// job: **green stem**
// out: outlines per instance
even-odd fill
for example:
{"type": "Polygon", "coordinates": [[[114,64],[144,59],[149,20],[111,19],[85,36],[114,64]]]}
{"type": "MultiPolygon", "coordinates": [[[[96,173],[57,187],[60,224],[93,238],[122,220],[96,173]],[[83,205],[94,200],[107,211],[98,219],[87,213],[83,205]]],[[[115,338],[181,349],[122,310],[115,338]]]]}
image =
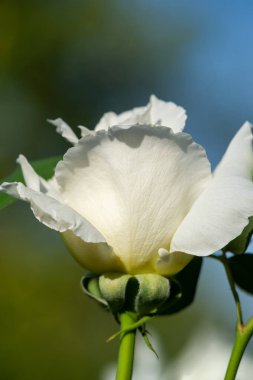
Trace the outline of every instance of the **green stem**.
{"type": "MultiPolygon", "coordinates": [[[[135,338],[136,333],[136,329],[131,329],[130,331],[124,332],[121,335],[119,352],[118,359],[118,366],[117,371],[116,380],[131,380],[132,376],[134,356],[135,338]]],[[[137,318],[136,319],[136,314],[129,312],[125,312],[120,315],[121,330],[127,329],[136,322],[137,318]]]]}
{"type": "Polygon", "coordinates": [[[237,314],[236,333],[233,347],[229,362],[225,376],[224,380],[235,380],[236,375],[243,355],[249,341],[253,334],[253,317],[244,325],[243,320],[242,309],[239,296],[237,291],[227,258],[225,252],[223,252],[222,256],[216,257],[215,258],[222,262],[224,267],[233,297],[235,302],[237,314]]]}
{"type": "Polygon", "coordinates": [[[253,316],[248,322],[246,325],[243,325],[237,324],[236,333],[236,335],[232,352],[224,380],[235,380],[235,377],[241,360],[248,343],[253,334],[253,316]]]}
{"type": "Polygon", "coordinates": [[[220,257],[220,260],[223,264],[226,274],[230,287],[235,303],[236,307],[237,317],[237,324],[241,326],[243,325],[243,320],[242,309],[239,296],[235,286],[234,280],[232,275],[228,261],[225,253],[222,254],[224,255],[220,257]]]}
{"type": "Polygon", "coordinates": [[[136,329],[144,325],[145,325],[146,322],[151,320],[155,316],[145,316],[138,320],[137,322],[127,326],[126,328],[121,328],[121,330],[117,332],[107,339],[107,342],[109,342],[113,340],[120,335],[121,335],[133,330],[138,330],[136,329]]]}

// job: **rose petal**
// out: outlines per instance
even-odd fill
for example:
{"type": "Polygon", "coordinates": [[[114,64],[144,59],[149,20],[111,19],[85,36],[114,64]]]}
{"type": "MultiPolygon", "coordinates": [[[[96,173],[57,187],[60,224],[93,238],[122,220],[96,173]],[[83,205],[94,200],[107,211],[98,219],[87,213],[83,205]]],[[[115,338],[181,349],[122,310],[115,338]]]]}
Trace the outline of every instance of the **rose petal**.
{"type": "Polygon", "coordinates": [[[119,272],[124,272],[126,268],[120,260],[114,253],[111,247],[106,243],[89,243],[85,242],[80,238],[75,235],[72,231],[68,230],[62,234],[64,240],[70,252],[73,256],[79,263],[81,265],[88,270],[94,273],[119,272]]]}
{"type": "Polygon", "coordinates": [[[104,129],[106,131],[109,127],[116,126],[124,126],[125,129],[128,126],[137,124],[157,126],[157,125],[171,128],[175,133],[183,130],[185,123],[187,117],[184,109],[171,102],[164,102],[153,95],[150,97],[150,101],[147,106],[143,107],[137,107],[132,110],[124,112],[118,115],[113,112],[109,112],[103,115],[99,122],[95,128],[96,131],[104,129]]]}
{"type": "Polygon", "coordinates": [[[185,110],[181,107],[171,102],[167,102],[163,101],[152,95],[150,99],[150,123],[153,125],[162,125],[171,128],[175,133],[180,132],[184,129],[185,124],[187,117],[185,110]]]}
{"type": "Polygon", "coordinates": [[[253,125],[246,121],[234,137],[230,143],[221,161],[217,167],[214,173],[215,176],[231,176],[238,175],[245,178],[252,180],[253,172],[253,125]]]}
{"type": "Polygon", "coordinates": [[[159,250],[160,252],[159,257],[155,265],[155,272],[165,276],[171,276],[177,273],[183,269],[193,258],[193,256],[182,252],[176,252],[170,253],[168,252],[165,256],[165,251],[161,251],[161,249],[159,250]]]}
{"type": "Polygon", "coordinates": [[[58,118],[53,120],[51,119],[46,120],[51,124],[55,126],[56,126],[56,131],[60,134],[69,142],[74,145],[77,144],[78,140],[78,138],[69,125],[60,118],[58,118]]]}
{"type": "Polygon", "coordinates": [[[69,207],[61,203],[57,200],[45,194],[33,190],[18,182],[8,183],[5,182],[1,185],[0,190],[1,191],[19,199],[29,202],[31,204],[31,208],[36,218],[41,222],[50,228],[62,232],[69,230],[73,231],[78,236],[83,240],[87,242],[96,243],[105,242],[104,238],[98,230],[75,211],[69,207]]]}
{"type": "Polygon", "coordinates": [[[196,255],[203,256],[208,255],[222,248],[239,235],[248,223],[248,218],[253,215],[253,185],[252,181],[253,161],[252,146],[253,142],[252,129],[252,125],[246,122],[237,133],[231,142],[221,162],[218,166],[215,172],[215,176],[210,185],[196,202],[176,232],[172,241],[171,250],[182,251],[196,255]]]}
{"type": "Polygon", "coordinates": [[[94,134],[94,131],[90,130],[87,128],[83,126],[79,125],[78,128],[80,129],[81,133],[81,138],[85,137],[90,134],[94,134]]]}
{"type": "Polygon", "coordinates": [[[58,184],[55,179],[54,177],[50,179],[47,181],[43,178],[38,175],[28,161],[25,156],[21,155],[20,154],[17,160],[17,163],[20,164],[23,176],[27,187],[33,190],[44,193],[54,198],[59,200],[60,196],[58,189],[58,184]]]}
{"type": "Polygon", "coordinates": [[[48,188],[48,185],[46,180],[45,180],[36,173],[33,168],[27,160],[25,156],[21,155],[18,156],[17,162],[21,167],[22,173],[25,181],[28,187],[33,190],[37,191],[46,192],[48,188]]]}
{"type": "Polygon", "coordinates": [[[202,191],[209,179],[210,171],[210,165],[202,148],[193,142],[190,136],[183,133],[175,134],[168,128],[144,126],[133,126],[128,129],[112,128],[108,132],[102,131],[93,136],[89,136],[79,141],[77,146],[70,149],[56,168],[56,176],[64,202],[92,223],[103,235],[116,254],[126,264],[128,272],[147,272],[153,265],[152,260],[157,260],[159,247],[169,248],[171,239],[178,226],[202,191]]]}
{"type": "Polygon", "coordinates": [[[146,106],[133,108],[132,110],[126,111],[117,115],[116,113],[112,112],[108,112],[104,114],[95,128],[95,131],[104,130],[108,130],[108,128],[115,126],[121,126],[127,128],[132,125],[134,125],[140,123],[141,125],[141,122],[145,116],[149,107],[150,107],[150,103],[146,106]]]}

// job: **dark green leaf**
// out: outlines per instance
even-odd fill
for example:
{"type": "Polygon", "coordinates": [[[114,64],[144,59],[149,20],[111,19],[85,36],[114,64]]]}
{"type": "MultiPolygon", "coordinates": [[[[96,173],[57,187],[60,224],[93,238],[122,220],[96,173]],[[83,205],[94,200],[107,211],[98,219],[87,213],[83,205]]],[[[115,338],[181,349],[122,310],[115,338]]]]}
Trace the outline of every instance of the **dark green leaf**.
{"type": "Polygon", "coordinates": [[[253,294],[253,254],[246,254],[242,255],[234,256],[229,259],[228,259],[233,278],[236,283],[240,288],[249,293],[253,294]]]}
{"type": "Polygon", "coordinates": [[[175,313],[181,311],[192,303],[194,299],[197,285],[201,268],[202,258],[195,257],[183,270],[176,275],[169,279],[171,283],[171,291],[170,296],[167,302],[163,304],[158,313],[158,314],[163,315],[167,315],[175,313]]]}
{"type": "MultiPolygon", "coordinates": [[[[41,160],[35,161],[31,163],[36,172],[42,177],[46,179],[48,179],[52,177],[54,173],[55,165],[56,167],[57,162],[61,160],[61,156],[56,156],[58,157],[53,157],[41,160]]],[[[7,182],[23,182],[24,184],[24,180],[21,169],[18,166],[13,173],[7,177],[4,178],[0,180],[0,183],[7,182]]],[[[11,204],[17,200],[6,194],[0,193],[0,209],[1,209],[11,204]]]]}
{"type": "Polygon", "coordinates": [[[235,254],[243,254],[246,250],[250,241],[253,231],[253,217],[251,217],[250,216],[248,225],[246,226],[240,235],[229,243],[223,250],[226,252],[231,252],[235,254]]]}

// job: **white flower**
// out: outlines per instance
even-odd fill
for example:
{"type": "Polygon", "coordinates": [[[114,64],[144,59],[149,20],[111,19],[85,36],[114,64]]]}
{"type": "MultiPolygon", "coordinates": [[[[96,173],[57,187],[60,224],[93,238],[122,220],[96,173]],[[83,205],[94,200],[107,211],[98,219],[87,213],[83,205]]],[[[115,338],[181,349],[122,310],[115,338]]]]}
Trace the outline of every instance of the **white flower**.
{"type": "Polygon", "coordinates": [[[185,111],[172,103],[166,103],[152,96],[148,105],[118,115],[111,113],[105,114],[93,132],[84,127],[80,127],[82,136],[80,141],[69,126],[60,119],[51,121],[60,133],[74,145],[57,165],[54,176],[49,182],[37,176],[23,155],[17,159],[23,170],[26,186],[21,183],[3,183],[0,189],[13,196],[29,202],[36,218],[49,227],[63,233],[64,238],[76,259],[87,269],[99,273],[110,272],[174,274],[180,270],[195,256],[206,256],[225,246],[229,242],[240,234],[248,222],[248,218],[253,215],[252,152],[252,124],[245,123],[234,138],[218,168],[212,176],[210,169],[210,164],[203,148],[192,140],[191,136],[182,132],[186,118],[185,111]]]}

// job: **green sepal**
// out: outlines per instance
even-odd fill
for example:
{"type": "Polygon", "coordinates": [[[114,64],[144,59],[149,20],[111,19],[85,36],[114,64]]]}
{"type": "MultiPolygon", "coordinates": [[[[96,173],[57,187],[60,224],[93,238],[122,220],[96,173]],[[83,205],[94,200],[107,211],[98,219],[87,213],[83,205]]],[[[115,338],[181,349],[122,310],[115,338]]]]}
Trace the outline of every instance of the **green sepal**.
{"type": "MultiPolygon", "coordinates": [[[[35,161],[31,162],[31,164],[34,169],[38,174],[40,176],[47,180],[51,178],[54,174],[54,170],[56,165],[62,158],[61,156],[56,156],[58,157],[53,157],[45,159],[35,161]]],[[[0,180],[0,184],[4,182],[20,182],[24,183],[24,179],[22,173],[21,167],[17,167],[12,174],[0,180]]],[[[0,209],[1,209],[17,201],[17,199],[10,196],[8,194],[0,193],[0,209]]]]}
{"type": "Polygon", "coordinates": [[[240,235],[234,239],[226,246],[223,249],[224,252],[231,252],[238,255],[239,254],[243,254],[247,250],[253,231],[253,217],[249,217],[249,222],[240,235]]]}
{"type": "Polygon", "coordinates": [[[81,280],[81,286],[84,292],[91,298],[95,300],[104,307],[108,309],[109,307],[108,303],[103,297],[99,287],[99,276],[92,273],[87,273],[81,280]]]}
{"type": "Polygon", "coordinates": [[[232,276],[236,284],[243,290],[251,294],[253,294],[253,254],[248,254],[246,253],[242,255],[233,256],[230,258],[228,260],[232,276]]]}
{"type": "Polygon", "coordinates": [[[140,332],[145,343],[149,350],[150,350],[154,353],[157,358],[158,360],[159,358],[159,357],[151,342],[150,341],[149,337],[148,336],[149,332],[146,329],[145,323],[144,325],[142,325],[139,329],[140,332]]]}
{"type": "Polygon", "coordinates": [[[161,275],[155,274],[144,274],[134,275],[115,273],[106,273],[108,274],[101,275],[99,279],[99,287],[103,297],[108,303],[113,313],[116,314],[121,313],[126,310],[135,312],[140,317],[144,315],[152,314],[156,313],[158,307],[168,299],[170,288],[169,280],[161,275]]]}
{"type": "Polygon", "coordinates": [[[191,304],[194,298],[200,272],[202,262],[202,258],[196,257],[180,272],[169,279],[163,276],[156,274],[144,274],[132,275],[120,273],[107,273],[99,276],[90,274],[86,275],[82,281],[85,292],[90,296],[104,305],[107,305],[117,320],[118,315],[127,311],[136,313],[141,320],[143,316],[169,315],[177,312],[185,308],[191,304]]]}
{"type": "Polygon", "coordinates": [[[135,301],[135,311],[140,315],[146,315],[152,313],[156,313],[158,308],[168,299],[170,292],[170,284],[168,279],[160,275],[156,274],[142,274],[134,276],[138,281],[139,285],[139,289],[136,296],[135,301]]]}
{"type": "Polygon", "coordinates": [[[173,314],[182,310],[189,306],[193,302],[195,295],[199,278],[202,262],[202,258],[195,257],[184,269],[174,276],[170,278],[170,283],[171,287],[170,291],[170,295],[166,302],[157,309],[157,315],[168,315],[173,314]]]}
{"type": "Polygon", "coordinates": [[[109,305],[111,310],[112,310],[113,314],[116,314],[122,310],[124,306],[126,295],[126,291],[128,282],[131,276],[127,274],[117,273],[107,273],[100,276],[99,279],[99,286],[103,299],[105,299],[109,305]]]}

